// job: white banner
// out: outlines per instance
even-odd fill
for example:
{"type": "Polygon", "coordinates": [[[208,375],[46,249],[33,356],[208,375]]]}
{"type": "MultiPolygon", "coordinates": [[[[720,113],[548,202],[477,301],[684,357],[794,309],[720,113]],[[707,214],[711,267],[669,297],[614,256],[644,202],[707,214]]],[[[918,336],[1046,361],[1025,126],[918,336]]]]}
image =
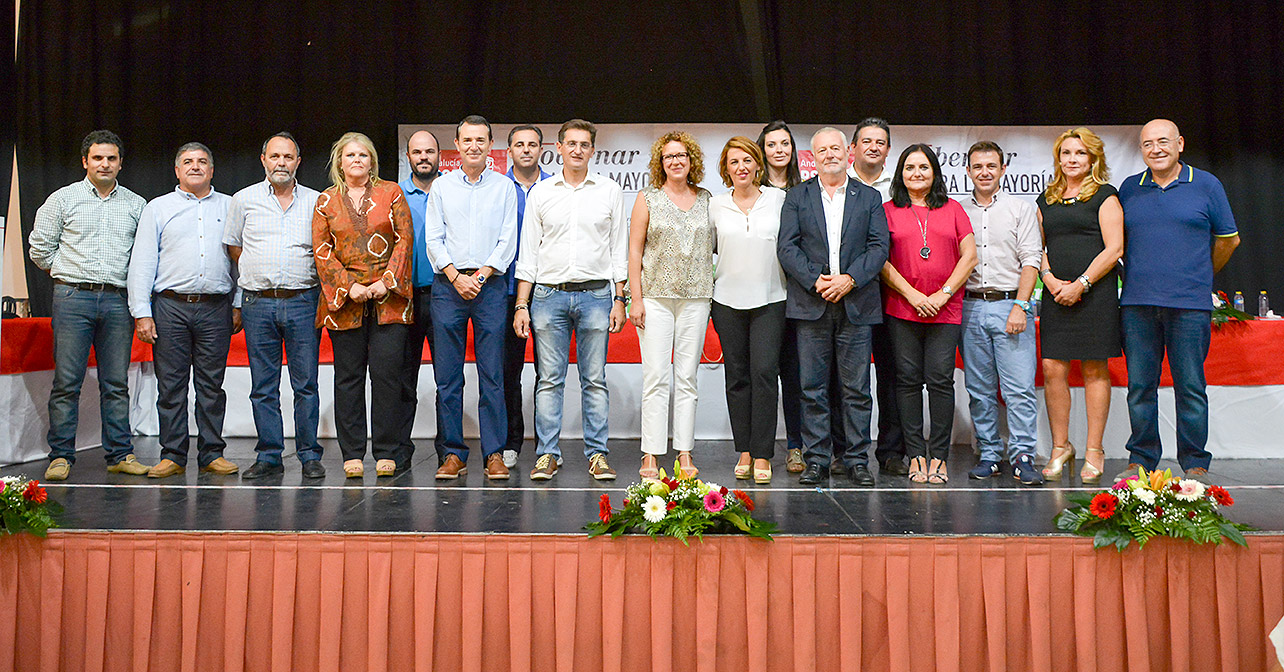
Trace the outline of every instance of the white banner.
{"type": "MultiPolygon", "coordinates": [[[[965,174],[966,152],[975,141],[992,140],[1003,148],[1008,164],[1003,184],[1009,193],[1032,198],[1042,192],[1053,176],[1053,146],[1056,139],[1069,126],[891,126],[892,150],[888,158],[888,167],[894,169],[904,147],[925,142],[936,151],[949,194],[956,199],[967,195],[972,187],[965,174]]],[[[649,183],[650,146],[658,136],[677,128],[695,136],[705,153],[703,187],[715,194],[727,191],[719,176],[717,163],[723,146],[728,139],[739,134],[755,140],[763,127],[759,124],[599,124],[595,153],[590,168],[620,183],[626,194],[626,203],[631,203],[634,195],[649,183]]],[[[1091,129],[1102,138],[1113,185],[1145,168],[1138,144],[1140,126],[1096,126],[1091,129]]],[[[455,124],[400,124],[398,136],[398,180],[405,180],[410,174],[405,152],[408,139],[417,130],[431,130],[441,143],[441,171],[459,167],[459,156],[453,145],[455,124]]],[[[821,125],[792,125],[804,179],[816,173],[810,149],[810,137],[821,125]]],[[[557,173],[561,163],[555,144],[559,124],[537,124],[545,137],[539,163],[544,172],[557,173]]],[[[489,165],[501,174],[510,169],[506,149],[507,134],[514,124],[492,124],[495,141],[489,165]]],[[[855,125],[849,124],[837,127],[850,137],[855,125]]]]}

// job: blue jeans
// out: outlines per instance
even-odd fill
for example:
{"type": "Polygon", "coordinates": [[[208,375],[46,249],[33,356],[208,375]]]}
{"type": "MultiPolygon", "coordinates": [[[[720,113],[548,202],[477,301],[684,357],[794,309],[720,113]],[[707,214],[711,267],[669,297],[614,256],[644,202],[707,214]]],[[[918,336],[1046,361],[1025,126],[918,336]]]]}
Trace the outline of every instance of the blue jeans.
{"type": "Polygon", "coordinates": [[[455,455],[467,463],[469,449],[463,438],[463,405],[464,369],[468,323],[472,320],[475,358],[479,387],[479,409],[480,441],[484,457],[503,450],[507,437],[507,415],[504,394],[503,375],[505,342],[504,329],[511,328],[506,323],[506,294],[503,277],[484,285],[476,297],[466,301],[442,274],[437,274],[432,287],[431,311],[434,333],[433,368],[438,391],[438,404],[442,423],[438,430],[445,453],[455,455]]]}
{"type": "Polygon", "coordinates": [[[1172,376],[1176,411],[1177,459],[1182,469],[1208,468],[1212,456],[1206,449],[1208,430],[1208,408],[1204,367],[1211,336],[1210,311],[1150,306],[1121,306],[1121,323],[1129,382],[1127,399],[1132,433],[1127,443],[1131,461],[1151,470],[1157,467],[1163,453],[1159,432],[1158,393],[1162,362],[1166,351],[1172,376]]]}
{"type": "Polygon", "coordinates": [[[318,369],[320,331],[315,325],[319,288],[314,288],[292,297],[281,299],[259,296],[250,292],[245,293],[241,310],[252,384],[250,397],[258,439],[256,446],[257,460],[270,464],[280,464],[284,447],[283,423],[280,402],[280,388],[283,347],[287,359],[290,381],[294,396],[293,403],[296,454],[302,462],[320,459],[323,451],[317,440],[319,414],[318,369]]]}
{"type": "Polygon", "coordinates": [[[1036,342],[1034,320],[1028,318],[1026,330],[1018,334],[1006,334],[1006,323],[1015,302],[1011,300],[989,301],[978,299],[964,299],[962,316],[962,351],[964,363],[965,384],[970,400],[970,409],[981,460],[1003,461],[1004,446],[999,430],[999,393],[1006,404],[1009,434],[1008,455],[1012,462],[1023,456],[1035,458],[1037,437],[1037,401],[1035,389],[1036,360],[1036,342]]]}
{"type": "Polygon", "coordinates": [[[535,396],[536,454],[561,457],[559,439],[562,426],[564,388],[568,368],[571,336],[575,335],[577,364],[582,392],[581,405],[585,456],[608,453],[607,438],[609,399],[605,370],[609,332],[609,317],[614,301],[610,285],[599,290],[567,292],[536,284],[529,307],[535,340],[537,382],[535,396]]]}
{"type": "Polygon", "coordinates": [[[802,399],[802,437],[804,444],[804,457],[807,463],[830,467],[831,457],[839,457],[846,467],[868,464],[871,442],[871,426],[873,402],[870,392],[870,363],[872,348],[872,331],[870,326],[850,323],[842,304],[828,304],[822,317],[815,320],[795,320],[800,367],[800,379],[802,399]],[[830,398],[832,371],[835,367],[842,385],[843,426],[848,444],[845,455],[832,456],[831,415],[833,407],[830,398]]]}
{"type": "Polygon", "coordinates": [[[101,438],[107,463],[115,464],[132,452],[127,381],[132,345],[134,326],[125,295],[114,291],[88,291],[56,283],[53,289],[52,315],[53,347],[55,364],[53,384],[48,405],[50,459],[64,458],[74,463],[80,392],[86,372],[91,345],[96,355],[100,394],[101,438]]]}

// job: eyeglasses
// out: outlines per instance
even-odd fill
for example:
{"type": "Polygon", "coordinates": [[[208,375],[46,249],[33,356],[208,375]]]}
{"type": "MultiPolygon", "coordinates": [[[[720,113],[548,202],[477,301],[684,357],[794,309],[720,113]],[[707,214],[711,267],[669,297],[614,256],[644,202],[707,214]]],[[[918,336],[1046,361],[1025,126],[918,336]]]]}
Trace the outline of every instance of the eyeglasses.
{"type": "Polygon", "coordinates": [[[1156,147],[1167,150],[1174,142],[1168,138],[1160,138],[1154,141],[1148,140],[1140,144],[1143,150],[1148,150],[1156,147]]]}
{"type": "Polygon", "coordinates": [[[685,152],[681,152],[677,153],[667,154],[661,156],[663,162],[686,161],[689,157],[689,153],[685,152]]]}

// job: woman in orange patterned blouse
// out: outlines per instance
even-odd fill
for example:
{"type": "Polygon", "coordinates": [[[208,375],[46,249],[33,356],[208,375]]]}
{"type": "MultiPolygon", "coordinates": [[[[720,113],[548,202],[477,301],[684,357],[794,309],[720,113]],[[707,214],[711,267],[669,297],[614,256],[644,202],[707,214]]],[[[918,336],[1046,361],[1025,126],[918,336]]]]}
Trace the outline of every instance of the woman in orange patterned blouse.
{"type": "Polygon", "coordinates": [[[400,371],[403,366],[404,345],[412,315],[413,286],[411,282],[412,230],[410,211],[398,184],[378,179],[378,156],[370,139],[363,134],[350,132],[342,136],[331,148],[330,177],[333,185],[318,198],[313,218],[313,249],[323,294],[315,324],[327,328],[333,345],[336,428],[347,477],[362,477],[366,440],[365,376],[369,368],[373,414],[370,432],[377,476],[392,476],[398,467],[399,421],[390,411],[401,407],[400,371]]]}

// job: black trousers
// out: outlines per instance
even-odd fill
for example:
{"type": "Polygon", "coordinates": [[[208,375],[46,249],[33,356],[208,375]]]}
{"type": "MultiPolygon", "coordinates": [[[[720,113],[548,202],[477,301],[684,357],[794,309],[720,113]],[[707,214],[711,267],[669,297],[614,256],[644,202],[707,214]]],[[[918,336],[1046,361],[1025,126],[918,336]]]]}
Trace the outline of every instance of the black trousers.
{"type": "Polygon", "coordinates": [[[782,336],[785,322],[785,301],[778,302],[751,309],[735,309],[714,301],[711,306],[712,320],[722,345],[726,398],[735,448],[738,453],[748,452],[755,459],[772,459],[776,431],[777,383],[782,336]]]}
{"type": "Polygon", "coordinates": [[[230,295],[197,303],[189,303],[156,295],[153,300],[153,315],[158,337],[153,348],[153,360],[157,382],[157,406],[162,457],[186,466],[189,451],[188,396],[189,375],[195,389],[198,461],[202,467],[221,456],[226,445],[222,432],[226,406],[226,395],[223,384],[232,328],[232,309],[230,295]]]}
{"type": "Polygon", "coordinates": [[[334,359],[334,389],[336,428],[343,460],[362,459],[366,453],[367,421],[365,392],[368,369],[371,392],[371,409],[370,435],[374,458],[398,460],[403,424],[403,366],[409,324],[377,324],[377,317],[368,309],[361,326],[350,330],[328,330],[333,345],[334,359]]]}
{"type": "MultiPolygon", "coordinates": [[[[402,410],[400,414],[399,457],[395,458],[399,465],[409,465],[415,449],[411,436],[418,405],[418,380],[422,357],[423,343],[427,342],[430,355],[436,355],[430,306],[431,302],[431,285],[416,288],[413,308],[414,320],[407,328],[404,364],[400,373],[402,381],[402,410]]],[[[434,445],[439,463],[445,459],[441,429],[442,425],[440,407],[434,394],[433,405],[436,419],[434,445]]]]}
{"type": "Polygon", "coordinates": [[[896,388],[895,355],[887,322],[872,326],[872,351],[876,382],[876,398],[878,413],[878,434],[875,452],[876,458],[880,463],[890,459],[901,460],[905,457],[896,388]]]}
{"type": "Polygon", "coordinates": [[[943,460],[947,457],[951,439],[954,409],[954,383],[955,355],[960,340],[961,326],[957,324],[930,324],[904,320],[888,316],[886,318],[896,357],[897,394],[904,444],[909,457],[930,457],[943,460]],[[928,439],[924,440],[922,389],[927,388],[930,423],[928,439]]]}
{"type": "MultiPolygon", "coordinates": [[[[515,295],[509,295],[507,299],[507,318],[505,329],[504,364],[503,375],[505,403],[508,422],[507,438],[504,450],[512,450],[520,453],[524,439],[525,428],[523,414],[522,374],[524,369],[527,339],[518,336],[512,327],[514,316],[515,295]]],[[[530,338],[534,338],[533,331],[530,338]]]]}

